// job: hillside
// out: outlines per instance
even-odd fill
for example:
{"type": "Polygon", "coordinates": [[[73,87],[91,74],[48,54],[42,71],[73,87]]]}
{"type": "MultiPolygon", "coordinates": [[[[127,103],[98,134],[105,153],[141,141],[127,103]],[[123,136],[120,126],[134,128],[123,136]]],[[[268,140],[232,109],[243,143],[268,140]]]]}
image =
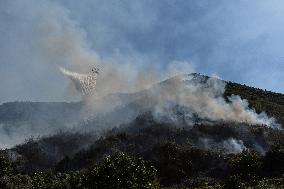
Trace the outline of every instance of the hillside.
{"type": "Polygon", "coordinates": [[[226,86],[225,95],[226,96],[230,96],[231,94],[235,94],[240,96],[244,99],[247,99],[250,105],[250,107],[253,107],[257,112],[261,112],[264,111],[270,116],[272,116],[276,118],[283,127],[284,123],[284,95],[280,93],[276,93],[244,85],[241,85],[237,83],[228,82],[226,86]]]}
{"type": "Polygon", "coordinates": [[[103,98],[100,103],[108,102],[107,108],[100,112],[95,109],[96,114],[85,121],[76,120],[79,124],[74,127],[61,127],[66,121],[60,120],[60,116],[72,122],[72,118],[82,119],[79,115],[81,103],[11,103],[1,105],[1,122],[11,124],[25,121],[29,124],[31,120],[38,119],[35,113],[41,112],[44,116],[45,121],[57,120],[62,122],[53,122],[60,132],[47,133],[38,138],[33,138],[8,149],[1,151],[0,165],[3,173],[0,177],[0,184],[2,188],[24,187],[61,188],[107,188],[118,186],[122,188],[130,188],[137,182],[139,186],[133,188],[243,188],[283,188],[284,161],[284,134],[282,129],[275,127],[276,123],[283,125],[284,101],[284,95],[230,82],[226,82],[197,74],[188,74],[166,80],[156,84],[151,88],[135,93],[113,94],[103,98]],[[242,99],[235,97],[230,95],[239,95],[242,99]],[[248,100],[248,106],[242,98],[248,100]],[[260,113],[264,111],[268,116],[260,113]],[[271,116],[276,119],[275,124],[271,116]],[[109,106],[115,102],[114,107],[109,106]],[[183,94],[188,94],[185,99],[183,94]],[[191,97],[188,105],[188,97],[191,97]],[[231,116],[224,115],[225,112],[231,116]]]}

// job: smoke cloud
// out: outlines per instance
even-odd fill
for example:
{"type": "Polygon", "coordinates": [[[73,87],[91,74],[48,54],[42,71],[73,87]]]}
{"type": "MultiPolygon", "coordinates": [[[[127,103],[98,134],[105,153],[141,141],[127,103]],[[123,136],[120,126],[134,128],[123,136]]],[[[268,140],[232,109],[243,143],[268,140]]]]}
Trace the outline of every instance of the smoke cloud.
{"type": "MultiPolygon", "coordinates": [[[[89,32],[85,31],[83,27],[73,19],[69,9],[54,1],[32,0],[28,3],[21,1],[11,1],[3,3],[6,17],[16,19],[10,27],[11,31],[22,31],[25,35],[21,44],[17,43],[18,36],[22,36],[22,33],[13,33],[11,47],[7,51],[9,55],[6,62],[19,62],[22,73],[30,77],[22,83],[18,72],[12,71],[12,77],[5,73],[7,78],[11,78],[8,83],[3,89],[8,88],[12,85],[21,86],[22,90],[13,92],[25,95],[24,100],[29,99],[43,100],[39,98],[32,98],[27,91],[43,91],[34,96],[45,96],[47,100],[61,99],[65,100],[72,95],[67,86],[72,86],[84,94],[88,94],[95,89],[95,93],[87,97],[83,97],[85,107],[84,111],[88,117],[103,112],[111,112],[115,118],[115,106],[127,106],[132,100],[114,100],[109,102],[97,100],[114,93],[125,93],[136,94],[135,100],[141,98],[139,91],[149,89],[145,94],[153,107],[155,114],[155,118],[162,121],[166,117],[174,121],[179,119],[173,110],[176,105],[185,107],[185,120],[189,126],[196,123],[195,118],[196,113],[199,119],[214,121],[238,122],[252,124],[263,124],[274,128],[278,127],[273,118],[269,118],[265,113],[258,114],[248,107],[248,102],[237,96],[229,97],[228,102],[223,98],[225,83],[215,77],[204,80],[204,77],[188,73],[195,72],[195,65],[186,61],[171,61],[179,56],[172,56],[170,61],[160,66],[161,60],[169,61],[169,59],[156,58],[148,50],[150,58],[144,54],[129,50],[127,55],[119,49],[106,53],[100,53],[89,38],[89,32]],[[81,73],[88,73],[93,66],[100,67],[101,73],[87,81],[88,76],[81,73]],[[55,91],[67,91],[60,98],[52,93],[55,91]],[[159,86],[157,83],[169,77],[174,77],[159,86]],[[32,89],[29,81],[39,82],[32,89]],[[17,23],[24,23],[16,28],[17,23]],[[61,70],[57,67],[67,68],[61,70]],[[91,82],[90,85],[84,81],[91,82]]],[[[50,133],[49,124],[47,124],[46,130],[42,129],[40,134],[50,133]]],[[[154,19],[146,23],[148,30],[153,26],[154,19]]],[[[165,49],[165,53],[176,50],[172,48],[165,49]]],[[[134,25],[138,27],[142,19],[137,21],[134,25]]],[[[133,46],[126,43],[127,48],[131,50],[133,46]]],[[[108,46],[114,45],[110,39],[108,46]]],[[[5,96],[10,96],[4,90],[5,96]]],[[[166,30],[168,35],[170,31],[166,30]]]]}
{"type": "Polygon", "coordinates": [[[200,119],[201,117],[203,120],[233,122],[244,123],[255,125],[257,124],[262,125],[266,125],[270,127],[278,128],[279,127],[274,118],[269,118],[265,113],[257,114],[254,110],[249,108],[247,100],[244,100],[239,97],[234,95],[228,98],[228,103],[223,96],[225,89],[225,82],[215,77],[207,78],[204,76],[197,74],[186,74],[177,76],[167,81],[166,86],[155,90],[154,93],[159,93],[158,103],[156,107],[156,116],[158,119],[166,117],[170,118],[177,119],[175,112],[172,111],[176,105],[184,106],[189,110],[183,111],[188,124],[191,125],[196,123],[193,118],[196,113],[200,119]]]}
{"type": "MultiPolygon", "coordinates": [[[[43,16],[44,19],[38,27],[40,32],[38,38],[39,43],[43,52],[46,56],[46,58],[75,70],[82,71],[86,71],[94,65],[100,67],[102,71],[97,80],[96,93],[97,98],[111,93],[124,92],[135,92],[146,88],[160,80],[165,76],[170,77],[177,75],[194,72],[193,66],[187,62],[181,62],[175,61],[168,65],[166,71],[162,74],[154,67],[141,67],[125,62],[117,62],[112,58],[100,58],[97,53],[88,46],[85,34],[73,21],[69,19],[66,11],[59,11],[54,14],[48,14],[43,16]]],[[[271,127],[277,127],[274,118],[268,118],[266,113],[258,114],[253,110],[248,107],[248,102],[242,99],[238,96],[230,96],[227,103],[223,97],[226,83],[214,77],[204,81],[200,80],[195,83],[190,82],[191,79],[196,79],[189,75],[184,75],[173,78],[166,89],[154,91],[154,98],[158,101],[158,105],[155,107],[158,115],[164,114],[164,109],[172,109],[172,107],[163,107],[169,104],[176,104],[185,106],[190,109],[192,113],[196,113],[199,117],[213,121],[219,121],[242,122],[250,124],[262,124],[271,127]]],[[[63,70],[64,74],[72,77],[76,88],[86,94],[87,90],[80,88],[82,81],[85,76],[63,70]]],[[[89,98],[87,104],[91,104],[95,106],[94,98],[89,98]]],[[[169,117],[175,117],[171,115],[166,115],[169,117]]],[[[192,114],[187,116],[191,118],[192,114]]]]}
{"type": "MultiPolygon", "coordinates": [[[[75,22],[69,18],[67,10],[57,5],[57,7],[51,11],[44,12],[39,16],[42,18],[36,26],[35,30],[38,31],[35,37],[35,44],[40,49],[41,53],[48,62],[79,72],[89,72],[93,66],[100,68],[101,72],[99,76],[96,88],[97,88],[96,95],[101,97],[106,95],[106,94],[118,92],[131,92],[140,90],[148,86],[158,79],[159,71],[153,66],[140,66],[135,62],[131,62],[126,58],[119,58],[119,52],[105,58],[100,57],[90,46],[88,43],[85,31],[81,28],[79,28],[75,22]]],[[[70,71],[63,70],[63,74],[70,76],[72,75],[70,71]]],[[[75,84],[77,90],[79,85],[75,84]]],[[[77,74],[77,78],[82,77],[77,74]]]]}
{"type": "Polygon", "coordinates": [[[212,148],[221,150],[225,152],[226,153],[232,153],[236,154],[237,153],[241,153],[242,151],[247,149],[244,144],[242,140],[237,140],[233,138],[231,138],[221,141],[217,142],[212,139],[208,138],[200,138],[199,141],[199,145],[203,148],[208,149],[212,149],[212,148]]]}
{"type": "MultiPolygon", "coordinates": [[[[151,70],[146,67],[156,67],[160,73],[165,69],[166,65],[174,60],[192,62],[199,71],[208,75],[216,73],[226,80],[230,80],[276,91],[281,91],[283,87],[281,82],[283,69],[283,44],[282,40],[283,12],[283,2],[278,0],[268,1],[239,1],[235,2],[223,1],[217,4],[207,0],[199,2],[191,1],[182,1],[176,4],[169,0],[155,2],[145,1],[128,1],[118,2],[114,1],[88,0],[81,2],[66,0],[30,0],[25,2],[18,0],[11,1],[3,0],[0,7],[0,36],[1,86],[0,102],[19,100],[36,101],[58,101],[79,99],[65,93],[68,82],[53,64],[58,64],[65,68],[83,73],[88,71],[90,65],[97,65],[103,60],[118,64],[122,73],[132,67],[138,68],[133,74],[138,75],[137,70],[151,70]],[[45,90],[50,87],[56,90],[45,90]],[[79,41],[80,45],[76,45],[79,41]]],[[[101,93],[111,91],[112,87],[98,86],[101,93]]],[[[113,86],[118,90],[126,86],[121,82],[113,86]]],[[[141,76],[142,81],[150,78],[141,76]]],[[[137,88],[133,84],[131,89],[137,88]]]]}
{"type": "Polygon", "coordinates": [[[244,145],[242,140],[235,140],[237,139],[230,138],[230,139],[223,141],[223,145],[224,147],[228,153],[241,153],[242,151],[247,149],[244,145]]]}

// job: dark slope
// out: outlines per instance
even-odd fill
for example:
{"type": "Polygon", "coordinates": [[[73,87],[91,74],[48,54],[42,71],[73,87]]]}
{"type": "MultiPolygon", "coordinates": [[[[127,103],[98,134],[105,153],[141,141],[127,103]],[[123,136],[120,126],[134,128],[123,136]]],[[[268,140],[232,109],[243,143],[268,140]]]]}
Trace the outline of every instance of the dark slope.
{"type": "Polygon", "coordinates": [[[122,152],[130,156],[138,158],[143,158],[150,165],[154,166],[161,184],[168,186],[184,183],[187,186],[198,185],[198,183],[213,182],[225,179],[230,175],[241,174],[249,175],[249,177],[239,178],[244,180],[254,178],[262,179],[264,177],[280,177],[284,172],[284,134],[274,129],[256,125],[240,125],[233,123],[210,125],[195,125],[191,128],[187,127],[181,128],[174,125],[156,122],[149,112],[137,117],[134,121],[120,128],[114,129],[106,133],[104,137],[96,138],[94,134],[64,133],[36,140],[29,141],[10,150],[3,151],[0,153],[13,157],[18,168],[22,172],[28,173],[35,170],[53,170],[56,172],[61,172],[70,173],[70,171],[78,171],[90,168],[95,163],[101,162],[108,155],[113,155],[118,152],[122,152]],[[241,153],[234,144],[228,145],[233,140],[242,142],[246,149],[241,153]]]}

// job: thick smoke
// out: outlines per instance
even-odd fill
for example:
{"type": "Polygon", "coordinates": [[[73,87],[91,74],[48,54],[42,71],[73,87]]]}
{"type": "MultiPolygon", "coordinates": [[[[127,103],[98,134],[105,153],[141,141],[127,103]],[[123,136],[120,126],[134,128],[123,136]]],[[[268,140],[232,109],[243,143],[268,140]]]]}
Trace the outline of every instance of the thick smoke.
{"type": "Polygon", "coordinates": [[[223,98],[226,83],[223,81],[215,77],[207,78],[204,76],[197,74],[186,74],[174,77],[167,81],[165,87],[158,88],[152,92],[159,95],[158,103],[156,106],[156,117],[159,119],[166,117],[176,119],[175,112],[172,111],[176,105],[184,106],[189,110],[184,111],[186,120],[190,125],[194,124],[193,114],[197,114],[200,119],[214,121],[237,122],[242,123],[266,125],[270,127],[279,127],[274,118],[269,118],[265,113],[257,114],[254,109],[249,108],[247,100],[242,100],[239,96],[233,95],[227,101],[223,98]]]}
{"type": "MultiPolygon", "coordinates": [[[[108,57],[102,57],[91,47],[92,45],[88,43],[86,32],[81,28],[70,18],[67,10],[56,4],[50,4],[52,11],[46,10],[39,14],[40,19],[41,18],[35,26],[36,35],[35,36],[34,42],[37,47],[46,61],[45,62],[61,66],[68,70],[72,70],[79,73],[88,73],[93,66],[99,67],[101,71],[96,84],[96,96],[102,97],[108,94],[118,92],[135,92],[150,86],[153,82],[157,81],[160,76],[159,72],[155,65],[151,66],[149,65],[145,66],[139,62],[139,58],[125,57],[121,56],[119,52],[114,53],[108,57]]],[[[71,76],[70,72],[66,70],[62,72],[66,75],[71,76]]],[[[75,81],[75,86],[77,90],[82,91],[78,86],[75,81]]],[[[74,73],[71,80],[74,82],[74,73]]]]}
{"type": "MultiPolygon", "coordinates": [[[[33,18],[31,26],[33,32],[31,43],[33,48],[29,54],[36,54],[38,62],[33,66],[39,70],[44,70],[44,64],[54,68],[52,73],[59,75],[60,71],[56,71],[58,65],[65,68],[60,70],[72,80],[71,85],[84,94],[89,94],[95,90],[94,94],[87,98],[83,98],[86,109],[87,117],[102,112],[110,112],[117,106],[127,106],[129,102],[129,97],[127,100],[115,99],[109,102],[97,100],[113,93],[132,93],[147,89],[147,98],[154,102],[153,106],[155,113],[155,118],[160,119],[166,117],[175,121],[177,116],[173,111],[173,107],[177,105],[185,107],[187,111],[185,111],[186,121],[189,125],[196,123],[193,119],[196,113],[200,119],[216,121],[242,122],[252,124],[262,124],[272,127],[278,127],[273,118],[268,118],[265,113],[258,114],[252,109],[248,108],[248,102],[242,99],[238,96],[230,96],[227,102],[223,97],[225,86],[224,82],[216,78],[212,78],[205,80],[197,75],[188,75],[187,73],[195,72],[191,63],[174,61],[166,68],[153,64],[145,66],[143,63],[148,59],[143,56],[129,55],[129,57],[122,56],[118,51],[107,57],[99,54],[88,41],[88,37],[83,28],[70,18],[69,11],[56,3],[51,3],[47,1],[40,1],[44,2],[36,8],[36,10],[30,9],[33,18]],[[99,67],[101,71],[100,75],[91,76],[77,73],[88,73],[93,66],[99,67]],[[152,85],[172,76],[176,76],[157,87],[152,85]]],[[[42,129],[41,135],[52,132],[48,123],[46,129],[42,129]]],[[[115,112],[111,112],[109,119],[116,116],[115,112]]],[[[140,99],[139,92],[138,96],[133,99],[140,99]]],[[[27,132],[30,132],[23,127],[21,128],[27,132]]]]}
{"type": "MultiPolygon", "coordinates": [[[[88,94],[96,85],[95,97],[99,98],[111,93],[124,92],[133,92],[145,89],[163,78],[183,73],[194,72],[193,66],[186,62],[172,62],[164,72],[156,67],[142,66],[138,63],[134,62],[130,63],[126,58],[116,58],[120,56],[115,56],[107,58],[101,56],[91,48],[91,44],[88,43],[86,32],[74,21],[70,18],[68,10],[54,3],[45,3],[48,8],[42,7],[42,12],[37,12],[39,18],[35,21],[34,28],[34,44],[48,63],[52,63],[55,65],[61,65],[67,69],[75,70],[76,72],[85,73],[90,71],[91,67],[95,65],[101,69],[99,77],[94,74],[89,81],[87,75],[80,75],[66,70],[62,70],[64,74],[70,77],[78,90],[88,94]],[[81,85],[86,81],[91,83],[81,85]]],[[[256,114],[256,112],[248,107],[248,102],[237,96],[230,97],[228,103],[223,97],[225,83],[216,78],[211,78],[202,83],[202,81],[195,83],[190,81],[193,77],[189,75],[183,75],[171,79],[170,84],[167,88],[153,91],[158,101],[156,108],[158,112],[164,108],[168,101],[188,107],[202,118],[206,118],[215,121],[219,120],[239,122],[245,122],[251,124],[264,124],[272,127],[275,125],[273,119],[269,119],[265,114],[256,114]]],[[[86,103],[94,104],[95,98],[88,98],[86,103]]]]}
{"type": "Polygon", "coordinates": [[[237,140],[233,138],[230,138],[230,139],[223,141],[223,146],[226,151],[230,153],[239,153],[246,149],[247,149],[244,145],[243,141],[241,140],[237,140]]]}
{"type": "Polygon", "coordinates": [[[237,140],[233,138],[231,138],[218,142],[214,141],[213,139],[205,138],[200,138],[199,141],[199,146],[206,149],[210,149],[214,148],[216,150],[218,149],[226,152],[227,153],[241,153],[242,151],[247,149],[245,146],[243,141],[241,140],[237,140]]]}
{"type": "MultiPolygon", "coordinates": [[[[209,0],[201,1],[185,1],[181,3],[174,3],[168,0],[151,3],[147,1],[134,1],[112,2],[97,0],[87,0],[83,2],[64,0],[33,0],[25,1],[17,0],[11,1],[3,0],[0,7],[1,49],[1,80],[1,88],[0,101],[3,102],[17,99],[21,100],[44,101],[56,101],[75,99],[64,95],[67,79],[63,80],[56,67],[42,63],[51,63],[58,64],[65,68],[83,73],[89,70],[87,64],[93,65],[102,60],[113,62],[124,62],[123,69],[137,63],[142,67],[155,64],[163,66],[174,59],[192,61],[200,71],[211,74],[216,72],[224,78],[264,88],[281,91],[282,87],[280,85],[283,56],[281,50],[284,43],[281,41],[283,21],[283,1],[239,1],[235,2],[223,1],[217,4],[209,0]],[[88,70],[72,67],[78,63],[88,70]],[[73,46],[79,41],[86,41],[79,46],[73,46]],[[44,90],[50,87],[56,90],[44,90]],[[44,45],[48,50],[42,50],[44,45]],[[48,51],[52,52],[46,57],[48,51]],[[21,69],[21,75],[17,71],[21,69]]],[[[98,91],[112,91],[104,86],[98,91]]]]}
{"type": "MultiPolygon", "coordinates": [[[[82,28],[79,28],[75,22],[69,18],[68,11],[58,6],[57,8],[43,13],[42,18],[37,26],[37,31],[40,31],[36,41],[48,60],[65,65],[73,70],[82,71],[88,71],[93,64],[101,68],[101,73],[97,80],[93,79],[92,81],[97,81],[95,98],[87,98],[88,102],[84,103],[96,106],[95,100],[111,93],[124,92],[133,92],[141,90],[162,79],[163,75],[168,77],[178,74],[190,72],[194,70],[190,64],[186,62],[174,62],[170,64],[164,73],[154,67],[148,67],[138,66],[134,63],[130,64],[126,59],[122,59],[125,62],[117,61],[113,58],[102,58],[92,49],[88,43],[86,34],[82,28]]],[[[258,114],[253,110],[248,107],[248,102],[242,99],[238,96],[233,96],[229,97],[228,102],[223,98],[225,87],[225,83],[217,78],[213,77],[205,81],[199,80],[191,75],[180,75],[171,79],[167,87],[152,91],[152,95],[158,103],[155,108],[158,114],[164,114],[163,110],[169,104],[176,104],[185,106],[191,110],[190,113],[196,113],[199,117],[213,121],[220,121],[243,122],[251,124],[263,124],[272,127],[278,126],[273,119],[267,117],[265,113],[258,114]]],[[[78,85],[78,80],[80,84],[87,76],[72,73],[63,69],[63,73],[71,77],[75,84],[76,88],[80,90],[84,93],[88,93],[89,89],[82,89],[82,84],[78,85]]],[[[92,89],[96,85],[90,85],[92,89]]]]}

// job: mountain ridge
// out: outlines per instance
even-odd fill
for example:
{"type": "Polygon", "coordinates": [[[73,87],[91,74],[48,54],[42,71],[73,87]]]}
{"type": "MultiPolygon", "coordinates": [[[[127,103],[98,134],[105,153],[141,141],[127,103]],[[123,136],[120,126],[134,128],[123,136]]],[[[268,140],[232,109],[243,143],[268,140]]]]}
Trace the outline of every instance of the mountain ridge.
{"type": "MultiPolygon", "coordinates": [[[[25,119],[31,118],[39,112],[45,113],[45,119],[53,119],[60,123],[60,118],[55,117],[60,114],[68,120],[72,121],[73,116],[77,118],[80,112],[84,102],[83,101],[75,102],[27,102],[29,101],[21,102],[17,101],[15,102],[7,102],[0,105],[0,122],[15,121],[25,121],[25,119]],[[14,113],[15,114],[6,114],[7,111],[14,113]]],[[[214,78],[224,83],[225,90],[223,96],[227,101],[229,96],[234,95],[239,95],[243,99],[248,100],[249,106],[254,109],[259,113],[265,111],[270,116],[274,116],[282,123],[284,123],[284,94],[272,92],[228,81],[226,81],[214,78]]],[[[204,83],[211,77],[197,73],[192,73],[190,74],[184,74],[175,76],[154,84],[150,89],[146,89],[133,93],[118,93],[110,94],[102,98],[104,103],[110,103],[112,107],[115,101],[119,107],[124,104],[128,104],[148,95],[149,90],[163,87],[175,82],[177,78],[183,82],[204,83]]]]}
{"type": "MultiPolygon", "coordinates": [[[[273,94],[239,84],[219,82],[207,76],[193,75],[185,75],[185,77],[178,77],[165,80],[151,88],[136,93],[126,94],[112,94],[106,97],[96,104],[88,104],[88,101],[69,103],[24,103],[6,104],[10,113],[15,116],[22,115],[22,119],[15,119],[16,124],[12,122],[14,116],[8,117],[6,127],[0,122],[0,143],[11,138],[18,143],[0,151],[0,161],[7,165],[8,161],[14,169],[5,176],[5,182],[16,186],[20,183],[26,185],[30,184],[28,179],[33,179],[37,182],[39,177],[48,186],[59,184],[77,184],[79,189],[85,183],[86,173],[89,180],[103,162],[107,162],[104,166],[114,166],[106,172],[106,179],[113,171],[122,171],[123,175],[119,179],[125,178],[125,168],[129,165],[113,162],[113,157],[117,160],[122,157],[144,160],[146,165],[152,167],[162,188],[209,188],[221,188],[239,188],[240,184],[248,186],[258,186],[262,188],[264,182],[275,188],[283,188],[284,154],[284,135],[283,130],[248,120],[229,119],[235,115],[246,118],[262,119],[261,112],[266,109],[269,115],[281,118],[284,102],[283,95],[273,94]],[[63,126],[68,120],[68,116],[76,120],[76,117],[88,112],[97,114],[76,124],[76,130],[67,125],[63,126]],[[190,104],[174,103],[179,102],[188,103],[187,98],[183,101],[184,94],[188,94],[193,103],[198,101],[202,105],[197,108],[204,108],[208,102],[211,106],[201,109],[208,114],[198,115],[199,111],[190,104]],[[31,132],[41,127],[38,131],[46,134],[43,136],[30,138],[22,130],[31,132]],[[55,112],[41,116],[34,120],[41,111],[53,111],[54,107],[59,109],[55,112]],[[110,107],[102,109],[85,109],[94,106],[105,105],[110,107]],[[18,140],[22,135],[26,137],[25,142],[18,140]],[[219,108],[217,112],[211,111],[212,108],[219,108]],[[227,112],[230,116],[221,117],[227,112]],[[36,122],[45,118],[43,123],[36,122]],[[192,90],[187,92],[187,87],[192,90]],[[213,119],[216,114],[218,119],[213,119]],[[99,133],[99,128],[104,131],[99,133]],[[26,124],[22,122],[27,119],[26,124]],[[7,134],[6,139],[3,133],[7,134]],[[18,104],[21,108],[17,109],[18,104]],[[73,112],[74,116],[69,112],[73,112]]],[[[5,116],[5,111],[1,113],[0,105],[0,115],[5,116]]],[[[133,176],[133,169],[128,173],[133,176]]]]}

